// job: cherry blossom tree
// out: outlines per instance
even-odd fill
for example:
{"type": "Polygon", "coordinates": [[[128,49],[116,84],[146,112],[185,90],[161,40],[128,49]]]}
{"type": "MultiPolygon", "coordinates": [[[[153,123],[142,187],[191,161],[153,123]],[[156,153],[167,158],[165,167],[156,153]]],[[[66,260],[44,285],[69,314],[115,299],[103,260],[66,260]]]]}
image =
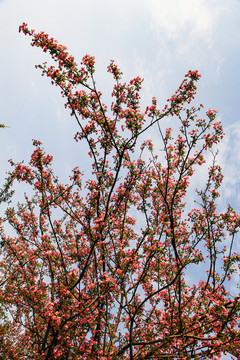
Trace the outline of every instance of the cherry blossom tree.
{"type": "Polygon", "coordinates": [[[74,140],[88,142],[91,174],[87,180],[78,167],[73,169],[68,184],[62,184],[52,169],[52,157],[45,153],[40,141],[32,141],[35,149],[28,164],[11,162],[12,167],[1,194],[1,202],[14,199],[12,192],[16,181],[29,187],[23,203],[16,205],[9,203],[1,221],[0,294],[1,313],[0,334],[0,359],[93,359],[111,360],[124,359],[219,359],[223,353],[240,357],[240,296],[230,292],[231,284],[238,286],[240,255],[235,248],[240,224],[240,217],[229,205],[225,212],[219,213],[217,205],[219,190],[223,177],[215,155],[206,175],[206,184],[194,194],[189,192],[190,181],[198,169],[203,166],[210,151],[224,137],[220,122],[215,120],[217,111],[211,108],[201,117],[203,105],[194,108],[192,102],[197,90],[196,84],[200,77],[198,71],[189,71],[173,96],[168,99],[165,107],[160,111],[156,99],[142,112],[140,105],[141,78],[136,77],[127,84],[122,81],[122,74],[113,60],[108,68],[114,79],[111,110],[102,103],[102,94],[96,87],[94,76],[94,57],[85,55],[79,68],[66,48],[43,32],[37,33],[24,23],[18,30],[32,38],[32,44],[49,53],[57,66],[38,65],[44,75],[60,88],[68,109],[77,122],[78,130],[74,140]],[[160,139],[154,143],[150,139],[156,132],[160,139]],[[174,129],[167,127],[171,119],[174,129]]]}

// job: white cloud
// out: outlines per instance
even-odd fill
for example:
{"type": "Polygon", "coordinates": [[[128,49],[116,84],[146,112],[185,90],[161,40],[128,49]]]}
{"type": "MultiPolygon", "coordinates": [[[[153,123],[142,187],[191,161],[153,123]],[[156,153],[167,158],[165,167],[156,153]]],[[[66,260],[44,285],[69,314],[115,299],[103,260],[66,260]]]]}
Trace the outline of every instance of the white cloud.
{"type": "Polygon", "coordinates": [[[179,39],[183,31],[187,31],[189,36],[193,38],[196,37],[201,37],[210,45],[212,40],[213,34],[216,24],[221,16],[227,12],[230,8],[222,1],[210,0],[194,0],[196,1],[188,0],[179,1],[177,0],[165,0],[161,1],[155,0],[148,0],[152,9],[153,23],[152,25],[155,31],[165,32],[170,38],[179,39]]]}

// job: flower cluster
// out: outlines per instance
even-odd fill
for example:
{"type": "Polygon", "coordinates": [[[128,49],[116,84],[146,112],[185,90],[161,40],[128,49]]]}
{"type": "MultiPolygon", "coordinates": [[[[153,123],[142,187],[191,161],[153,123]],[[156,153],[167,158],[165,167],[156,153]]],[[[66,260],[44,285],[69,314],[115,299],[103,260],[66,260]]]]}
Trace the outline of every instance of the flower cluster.
{"type": "Polygon", "coordinates": [[[189,105],[196,94],[196,83],[200,78],[198,71],[189,71],[175,93],[171,96],[163,110],[158,109],[156,97],[145,111],[141,111],[140,94],[142,79],[136,77],[128,83],[121,82],[122,73],[112,60],[108,68],[115,81],[112,94],[111,112],[102,102],[102,93],[96,89],[94,78],[94,57],[87,55],[83,57],[80,69],[62,45],[42,32],[36,33],[23,23],[18,30],[32,37],[32,44],[51,54],[58,66],[39,65],[45,75],[60,88],[68,109],[75,118],[79,127],[74,139],[87,141],[92,172],[84,183],[78,166],[71,171],[69,184],[62,184],[52,170],[52,157],[45,153],[39,141],[33,140],[35,149],[28,164],[10,162],[13,168],[9,174],[5,188],[6,198],[10,198],[10,189],[16,180],[31,188],[24,202],[14,207],[8,206],[1,223],[0,289],[1,339],[0,358],[9,359],[57,360],[130,359],[217,359],[227,352],[240,358],[240,301],[239,296],[231,296],[228,290],[231,276],[239,276],[240,254],[232,249],[240,227],[240,216],[229,205],[226,212],[218,213],[216,201],[223,176],[215,158],[209,168],[205,186],[194,194],[188,192],[193,173],[205,163],[205,153],[223,138],[221,123],[215,120],[217,110],[207,110],[207,119],[198,116],[204,105],[197,108],[189,105]],[[189,275],[200,266],[200,277],[189,279],[189,275]],[[153,132],[159,136],[157,147],[151,139],[153,132]],[[167,121],[174,115],[173,127],[167,121]]]}

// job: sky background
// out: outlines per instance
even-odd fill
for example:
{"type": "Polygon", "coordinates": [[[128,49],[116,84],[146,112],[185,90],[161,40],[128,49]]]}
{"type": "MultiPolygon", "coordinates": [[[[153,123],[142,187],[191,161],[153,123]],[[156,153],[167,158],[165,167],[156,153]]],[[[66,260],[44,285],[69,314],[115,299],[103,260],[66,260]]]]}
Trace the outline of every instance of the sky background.
{"type": "Polygon", "coordinates": [[[64,108],[59,89],[51,85],[49,79],[41,77],[40,71],[33,66],[51,58],[39,49],[30,47],[30,38],[18,33],[18,26],[24,22],[37,31],[44,31],[66,46],[78,63],[85,54],[95,55],[96,59],[96,78],[98,88],[102,91],[105,102],[109,104],[112,85],[112,76],[106,72],[110,59],[114,59],[124,73],[124,80],[128,81],[137,75],[144,78],[142,97],[144,107],[150,103],[152,96],[158,97],[160,108],[178,87],[187,71],[198,69],[202,77],[198,86],[197,104],[202,103],[206,109],[211,108],[218,109],[218,119],[222,121],[226,136],[223,144],[219,146],[220,152],[219,158],[225,173],[224,201],[231,201],[240,195],[239,164],[238,146],[240,138],[239,116],[240,70],[240,0],[121,0],[121,2],[112,0],[94,0],[90,1],[76,0],[0,0],[0,43],[1,47],[0,66],[1,71],[0,92],[0,122],[11,127],[0,130],[0,162],[2,178],[8,166],[7,159],[12,158],[19,161],[29,159],[32,151],[32,138],[41,140],[47,152],[53,155],[55,167],[66,174],[81,161],[83,167],[88,166],[88,159],[84,156],[85,148],[73,142],[73,136],[77,128],[75,122],[64,108]]]}
{"type": "Polygon", "coordinates": [[[96,78],[98,89],[102,91],[106,104],[110,102],[112,79],[106,70],[110,59],[114,59],[124,73],[124,80],[128,81],[137,75],[144,78],[142,97],[144,107],[150,103],[153,95],[159,100],[160,108],[164,106],[166,101],[178,87],[187,71],[197,69],[202,76],[198,86],[197,104],[204,103],[205,109],[212,108],[219,110],[217,119],[221,121],[226,135],[222,144],[218,147],[220,152],[218,158],[225,176],[222,194],[222,204],[231,202],[239,213],[240,187],[239,169],[240,157],[239,151],[240,137],[240,70],[240,0],[94,0],[90,1],[76,0],[0,0],[0,44],[1,48],[0,65],[1,72],[0,89],[0,122],[11,127],[0,130],[0,163],[1,169],[0,180],[4,179],[6,170],[9,170],[8,159],[28,161],[33,150],[32,139],[37,139],[43,142],[46,152],[54,156],[54,169],[65,181],[71,169],[78,165],[84,169],[88,167],[87,149],[73,141],[74,134],[78,129],[73,119],[64,108],[59,90],[51,85],[49,79],[41,77],[41,73],[34,66],[50,59],[39,49],[30,47],[30,38],[18,33],[18,27],[25,21],[31,29],[46,32],[68,48],[69,53],[73,55],[78,63],[85,54],[95,55],[96,59],[96,78]]]}

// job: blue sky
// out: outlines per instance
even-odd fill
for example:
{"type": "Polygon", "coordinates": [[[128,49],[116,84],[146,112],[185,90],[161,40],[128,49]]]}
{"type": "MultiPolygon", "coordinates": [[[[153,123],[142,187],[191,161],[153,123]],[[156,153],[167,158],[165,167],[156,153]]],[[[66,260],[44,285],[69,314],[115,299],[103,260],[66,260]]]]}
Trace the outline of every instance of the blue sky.
{"type": "Polygon", "coordinates": [[[65,45],[79,63],[86,53],[96,56],[96,74],[97,86],[103,93],[106,103],[110,102],[112,80],[106,69],[110,59],[114,59],[124,73],[124,77],[127,81],[136,76],[144,77],[142,96],[144,106],[150,103],[152,96],[156,96],[162,106],[178,87],[187,71],[198,69],[202,77],[199,83],[196,104],[203,103],[206,109],[211,108],[218,109],[218,119],[221,120],[226,134],[223,142],[219,147],[219,161],[222,166],[225,177],[223,188],[223,203],[232,202],[238,212],[240,196],[239,163],[240,123],[239,101],[240,87],[240,0],[94,0],[90,1],[76,0],[0,0],[0,44],[1,48],[0,65],[1,72],[0,91],[0,122],[11,127],[0,130],[0,150],[1,182],[9,168],[8,159],[11,158],[17,161],[28,160],[33,150],[32,139],[39,139],[43,144],[47,152],[54,156],[54,167],[59,176],[67,181],[67,175],[73,167],[80,164],[80,168],[87,169],[89,165],[85,155],[87,148],[72,141],[77,126],[63,106],[59,90],[51,85],[49,79],[42,78],[34,66],[50,58],[39,49],[30,47],[28,38],[18,32],[18,26],[24,22],[37,31],[44,31],[65,45]]]}
{"type": "MultiPolygon", "coordinates": [[[[87,173],[89,169],[86,144],[76,143],[72,138],[78,129],[74,120],[64,108],[59,89],[51,85],[49,79],[41,77],[40,71],[35,69],[35,65],[51,59],[48,55],[42,53],[40,49],[31,47],[29,38],[18,32],[18,26],[24,22],[37,31],[44,31],[67,47],[78,63],[86,53],[96,56],[96,78],[98,89],[103,92],[103,98],[108,105],[111,101],[112,79],[106,69],[110,59],[114,59],[124,73],[124,80],[128,81],[135,76],[143,77],[142,101],[143,107],[150,104],[152,96],[157,97],[161,108],[178,87],[187,71],[198,69],[202,77],[199,83],[195,104],[204,104],[205,109],[212,108],[219,110],[217,119],[222,121],[225,134],[224,141],[218,146],[219,152],[218,160],[222,166],[225,177],[222,189],[222,207],[230,202],[239,213],[240,187],[239,170],[240,116],[239,112],[240,76],[240,0],[124,0],[120,1],[106,0],[94,0],[90,1],[76,0],[0,0],[0,43],[1,47],[0,66],[1,71],[0,92],[0,122],[11,127],[0,130],[0,164],[1,168],[0,181],[4,179],[6,172],[9,168],[8,159],[28,161],[33,150],[32,139],[40,139],[48,153],[54,156],[54,168],[62,181],[67,181],[71,169],[78,165],[87,173]]],[[[207,168],[198,170],[197,180],[205,178],[207,168]]],[[[154,131],[151,136],[156,140],[154,131]]],[[[169,127],[174,119],[169,120],[169,127]]]]}
{"type": "Polygon", "coordinates": [[[28,38],[18,32],[18,27],[23,21],[28,23],[30,28],[46,32],[68,47],[69,52],[79,61],[87,53],[96,56],[96,73],[97,85],[104,94],[107,103],[109,103],[112,83],[111,76],[105,71],[110,59],[115,59],[123,71],[126,80],[139,75],[145,79],[142,93],[143,105],[147,105],[155,95],[163,106],[166,100],[176,89],[189,69],[197,69],[202,75],[198,90],[197,103],[203,103],[206,107],[219,109],[218,118],[222,121],[226,135],[224,144],[219,147],[223,150],[219,157],[227,175],[225,182],[229,198],[238,191],[238,168],[239,112],[240,74],[239,70],[240,56],[240,2],[236,0],[124,0],[120,1],[106,0],[94,0],[90,1],[76,0],[1,0],[0,5],[0,40],[1,50],[0,65],[1,71],[0,94],[0,122],[11,127],[0,131],[1,142],[0,163],[2,171],[8,168],[7,159],[12,158],[18,160],[28,159],[32,150],[32,138],[42,140],[47,152],[54,155],[56,169],[60,169],[67,174],[80,160],[84,161],[83,152],[72,140],[76,125],[63,106],[59,90],[51,85],[48,79],[42,78],[34,66],[50,58],[43,55],[40,49],[30,47],[28,38]],[[231,184],[231,192],[228,185],[231,184]]]}

